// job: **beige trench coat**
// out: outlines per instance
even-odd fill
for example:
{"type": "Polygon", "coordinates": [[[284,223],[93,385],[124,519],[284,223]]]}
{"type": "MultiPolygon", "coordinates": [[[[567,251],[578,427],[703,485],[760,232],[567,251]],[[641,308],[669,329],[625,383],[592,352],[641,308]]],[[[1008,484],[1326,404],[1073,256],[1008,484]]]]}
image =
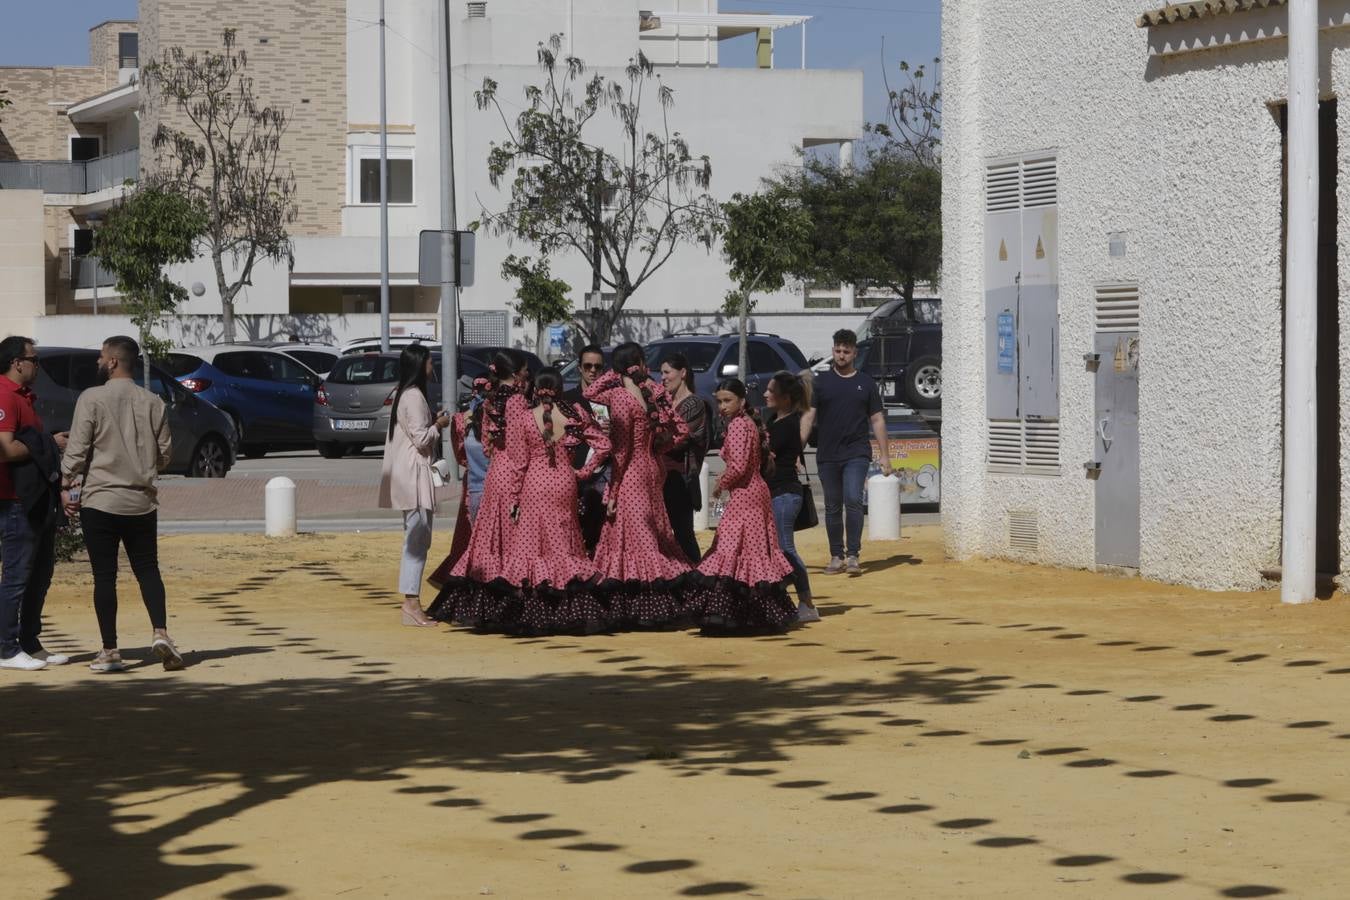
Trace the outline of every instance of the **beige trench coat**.
{"type": "Polygon", "coordinates": [[[379,507],[406,510],[435,508],[436,500],[431,468],[439,433],[426,398],[420,390],[408,389],[400,397],[397,408],[391,411],[397,423],[385,444],[379,498],[379,507]]]}

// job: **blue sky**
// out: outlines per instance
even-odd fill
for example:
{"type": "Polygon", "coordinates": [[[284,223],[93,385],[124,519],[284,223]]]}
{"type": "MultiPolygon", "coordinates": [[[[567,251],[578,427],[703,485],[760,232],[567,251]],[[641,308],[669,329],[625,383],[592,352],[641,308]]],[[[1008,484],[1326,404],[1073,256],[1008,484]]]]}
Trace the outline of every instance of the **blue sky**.
{"type": "MultiPolygon", "coordinates": [[[[858,68],[865,71],[865,115],[871,121],[885,113],[885,95],[882,77],[883,42],[887,73],[895,84],[897,61],[925,62],[939,55],[939,0],[720,0],[723,11],[747,11],[813,16],[807,30],[807,61],[810,68],[858,68]]],[[[0,28],[0,65],[87,64],[87,29],[107,19],[136,18],[137,0],[44,0],[40,2],[6,1],[4,28],[0,28]]],[[[775,63],[785,68],[800,65],[800,38],[797,28],[781,31],[775,63]]],[[[726,42],[722,49],[722,65],[753,65],[753,39],[746,37],[726,42]]],[[[660,9],[661,0],[651,0],[651,9],[660,9]]]]}

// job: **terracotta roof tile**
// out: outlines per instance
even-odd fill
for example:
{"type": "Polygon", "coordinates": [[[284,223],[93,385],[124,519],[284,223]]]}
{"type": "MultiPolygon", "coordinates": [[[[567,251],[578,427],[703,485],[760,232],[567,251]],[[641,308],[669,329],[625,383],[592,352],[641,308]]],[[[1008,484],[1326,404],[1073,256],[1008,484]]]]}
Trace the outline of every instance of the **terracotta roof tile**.
{"type": "Polygon", "coordinates": [[[1208,17],[1270,7],[1285,6],[1288,0],[1195,0],[1195,2],[1170,3],[1165,6],[1141,14],[1136,21],[1139,28],[1165,25],[1208,17]]]}

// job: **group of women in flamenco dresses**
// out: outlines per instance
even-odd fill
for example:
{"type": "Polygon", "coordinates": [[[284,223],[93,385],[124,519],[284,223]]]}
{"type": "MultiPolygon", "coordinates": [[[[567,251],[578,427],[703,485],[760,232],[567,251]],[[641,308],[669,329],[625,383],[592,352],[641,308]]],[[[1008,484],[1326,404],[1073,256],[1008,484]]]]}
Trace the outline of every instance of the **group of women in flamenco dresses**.
{"type": "Polygon", "coordinates": [[[484,630],[517,633],[577,633],[700,625],[708,632],[781,629],[798,620],[798,609],[785,590],[793,569],[778,544],[768,488],[761,474],[765,432],[747,408],[744,384],[731,378],[718,385],[717,405],[727,425],[721,454],[726,466],[712,493],[729,495],[712,548],[696,567],[677,543],[662,497],[666,471],[661,457],[687,442],[690,432],[661,384],[649,377],[641,346],[630,342],[614,349],[613,368],[584,389],[585,400],[609,409],[607,432],[578,404],[563,400],[561,378],[551,368],[540,371],[532,384],[520,355],[506,350],[496,356],[471,408],[453,422],[457,448],[465,435],[477,436],[490,461],[471,527],[462,507],[451,553],[430,579],[440,592],[426,612],[431,618],[484,630]],[[611,474],[603,497],[607,514],[593,558],[587,554],[578,518],[578,484],[608,462],[611,474]],[[581,441],[591,448],[579,470],[573,451],[581,441]]]}

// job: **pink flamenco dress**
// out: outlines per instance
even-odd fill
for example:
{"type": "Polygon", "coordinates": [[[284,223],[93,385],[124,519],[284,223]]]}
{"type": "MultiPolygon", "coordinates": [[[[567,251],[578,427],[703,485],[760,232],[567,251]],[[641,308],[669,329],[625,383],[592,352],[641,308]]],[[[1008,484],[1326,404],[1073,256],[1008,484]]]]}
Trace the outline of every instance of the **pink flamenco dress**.
{"type": "Polygon", "coordinates": [[[607,406],[610,416],[611,480],[604,499],[615,508],[604,524],[594,558],[601,584],[608,596],[613,624],[659,627],[685,621],[694,614],[690,584],[693,568],[674,537],[663,498],[664,468],[659,455],[684,444],[689,438],[688,426],[675,411],[662,385],[649,381],[640,382],[645,401],[641,401],[625,388],[621,374],[609,371],[584,390],[586,399],[607,406]]]}
{"type": "Polygon", "coordinates": [[[759,429],[747,415],[741,414],[729,420],[721,453],[725,468],[719,483],[729,497],[711,548],[697,569],[707,582],[700,595],[701,620],[706,629],[784,629],[797,618],[797,607],[789,598],[785,586],[792,573],[791,565],[779,548],[769,488],[760,473],[762,453],[759,429]]]}
{"type": "Polygon", "coordinates": [[[608,628],[612,616],[597,586],[597,571],[585,548],[578,516],[578,480],[589,478],[608,458],[611,449],[605,433],[583,408],[559,402],[552,409],[554,420],[563,419],[564,436],[551,442],[545,440],[532,409],[526,411],[521,425],[509,420],[507,451],[514,459],[511,470],[522,475],[511,487],[514,503],[519,510],[512,543],[504,562],[503,578],[517,590],[521,601],[518,621],[498,623],[528,633],[593,632],[608,628]],[[573,451],[583,439],[594,451],[579,472],[572,467],[573,451]]]}
{"type": "Polygon", "coordinates": [[[442,621],[484,628],[500,627],[519,620],[521,602],[508,576],[508,565],[515,550],[517,526],[511,514],[529,461],[523,443],[528,437],[526,430],[534,427],[528,400],[513,388],[499,386],[487,400],[483,425],[484,444],[490,451],[490,461],[477,518],[472,525],[468,546],[444,578],[439,593],[427,611],[429,617],[442,621]]]}

